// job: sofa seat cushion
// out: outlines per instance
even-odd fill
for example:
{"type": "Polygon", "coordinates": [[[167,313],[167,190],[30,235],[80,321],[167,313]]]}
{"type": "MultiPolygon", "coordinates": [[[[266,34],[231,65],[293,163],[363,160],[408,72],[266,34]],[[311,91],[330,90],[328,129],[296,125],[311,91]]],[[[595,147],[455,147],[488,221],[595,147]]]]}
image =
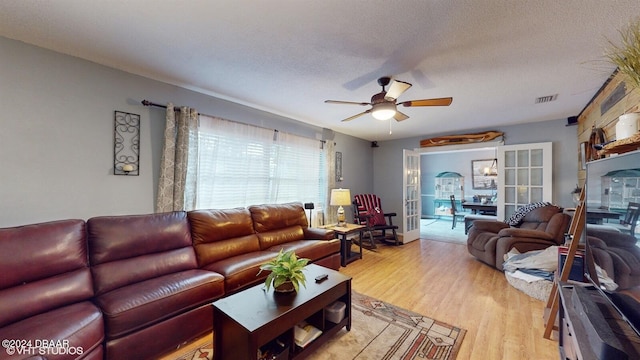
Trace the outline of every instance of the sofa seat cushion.
{"type": "MultiPolygon", "coordinates": [[[[81,355],[75,354],[71,358],[68,354],[56,355],[47,353],[39,354],[40,348],[30,355],[40,355],[48,359],[58,359],[79,358],[102,345],[104,338],[104,326],[102,313],[94,304],[88,301],[84,301],[62,307],[24,319],[15,323],[0,328],[0,339],[18,339],[32,342],[33,346],[40,347],[37,342],[44,340],[68,341],[68,343],[62,343],[68,353],[81,349],[81,355]]],[[[16,355],[9,356],[4,348],[0,352],[0,360],[22,358],[16,355]]]]}
{"type": "Polygon", "coordinates": [[[339,239],[333,239],[331,240],[301,240],[280,244],[272,247],[268,249],[269,251],[278,252],[282,249],[285,251],[294,251],[298,257],[307,258],[313,262],[336,253],[339,253],[341,245],[339,239]]]}
{"type": "Polygon", "coordinates": [[[227,294],[257,283],[267,278],[268,272],[264,272],[257,277],[261,265],[273,259],[277,255],[272,251],[257,251],[247,254],[243,254],[232,257],[209,264],[204,269],[222,274],[225,280],[225,291],[227,294]]]}
{"type": "Polygon", "coordinates": [[[107,339],[116,338],[182,313],[223,296],[224,292],[224,279],[222,275],[213,272],[201,270],[188,270],[151,279],[114,290],[97,297],[96,302],[104,313],[107,339]]]}

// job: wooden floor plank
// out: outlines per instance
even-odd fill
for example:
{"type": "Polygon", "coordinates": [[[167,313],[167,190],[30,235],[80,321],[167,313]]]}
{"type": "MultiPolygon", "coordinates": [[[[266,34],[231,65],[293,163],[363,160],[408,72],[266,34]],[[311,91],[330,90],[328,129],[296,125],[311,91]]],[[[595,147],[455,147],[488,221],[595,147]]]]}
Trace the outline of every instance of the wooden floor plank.
{"type": "Polygon", "coordinates": [[[554,359],[558,357],[558,342],[543,338],[543,317],[544,302],[530,297],[509,285],[503,273],[478,261],[468,253],[465,245],[422,239],[402,246],[379,246],[375,251],[365,250],[363,259],[353,262],[340,271],[353,277],[353,290],[463,328],[468,331],[459,354],[458,359],[554,359]]]}

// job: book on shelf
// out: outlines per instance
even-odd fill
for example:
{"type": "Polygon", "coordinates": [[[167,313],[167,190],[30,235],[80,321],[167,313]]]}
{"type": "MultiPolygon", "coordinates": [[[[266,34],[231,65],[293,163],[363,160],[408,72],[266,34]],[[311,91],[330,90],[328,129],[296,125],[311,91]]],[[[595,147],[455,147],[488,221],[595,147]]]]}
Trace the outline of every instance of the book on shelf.
{"type": "Polygon", "coordinates": [[[302,348],[306,347],[308,344],[317,338],[322,334],[321,330],[303,321],[297,324],[294,328],[294,338],[296,345],[302,348]]]}

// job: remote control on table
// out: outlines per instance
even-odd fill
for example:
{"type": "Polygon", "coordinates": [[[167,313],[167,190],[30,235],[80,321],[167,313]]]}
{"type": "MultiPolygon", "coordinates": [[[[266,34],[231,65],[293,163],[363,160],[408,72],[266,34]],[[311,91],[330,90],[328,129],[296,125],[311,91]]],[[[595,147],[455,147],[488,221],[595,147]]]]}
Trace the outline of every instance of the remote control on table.
{"type": "Polygon", "coordinates": [[[327,279],[328,277],[328,275],[327,274],[324,274],[317,276],[315,279],[316,282],[319,283],[327,279]]]}

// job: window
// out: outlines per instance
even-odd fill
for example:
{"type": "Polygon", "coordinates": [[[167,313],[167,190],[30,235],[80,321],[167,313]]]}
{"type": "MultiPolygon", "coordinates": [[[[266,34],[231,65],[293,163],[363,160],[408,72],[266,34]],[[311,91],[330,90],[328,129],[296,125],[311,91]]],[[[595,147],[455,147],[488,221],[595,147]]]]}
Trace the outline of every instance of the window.
{"type": "Polygon", "coordinates": [[[199,145],[196,208],[201,209],[215,208],[219,209],[261,204],[293,202],[312,202],[320,206],[325,202],[327,189],[327,174],[325,163],[325,153],[322,148],[322,143],[317,140],[258,127],[201,115],[198,139],[199,145]]]}

